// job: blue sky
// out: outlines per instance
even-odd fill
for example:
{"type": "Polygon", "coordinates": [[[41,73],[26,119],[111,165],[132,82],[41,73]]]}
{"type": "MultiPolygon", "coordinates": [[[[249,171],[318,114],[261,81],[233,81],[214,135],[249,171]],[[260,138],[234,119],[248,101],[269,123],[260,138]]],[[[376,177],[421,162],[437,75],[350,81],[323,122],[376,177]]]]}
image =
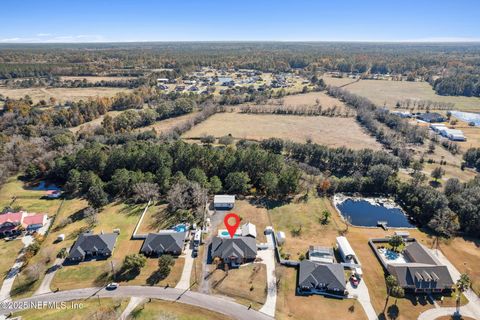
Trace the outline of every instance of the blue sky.
{"type": "Polygon", "coordinates": [[[480,0],[403,0],[399,1],[385,0],[294,0],[290,1],[254,0],[231,1],[187,0],[174,1],[135,0],[97,1],[85,0],[2,0],[2,26],[0,30],[0,42],[97,42],[138,41],[240,41],[244,40],[303,41],[480,41],[480,0]]]}

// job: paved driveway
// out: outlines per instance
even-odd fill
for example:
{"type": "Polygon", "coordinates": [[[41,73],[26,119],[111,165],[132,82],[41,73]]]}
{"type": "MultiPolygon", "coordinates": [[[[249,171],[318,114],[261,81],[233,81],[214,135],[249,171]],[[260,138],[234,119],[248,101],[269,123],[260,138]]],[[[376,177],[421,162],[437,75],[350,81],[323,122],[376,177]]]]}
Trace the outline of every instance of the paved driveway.
{"type": "Polygon", "coordinates": [[[267,242],[269,245],[269,249],[265,250],[258,250],[257,256],[261,258],[263,262],[266,266],[267,278],[267,296],[266,301],[262,308],[259,311],[264,313],[274,318],[275,314],[277,295],[276,277],[275,270],[275,257],[274,246],[273,233],[267,235],[267,242]]]}
{"type": "Polygon", "coordinates": [[[191,245],[193,245],[192,241],[189,241],[183,255],[185,262],[184,261],[184,266],[181,277],[176,287],[177,289],[188,290],[190,287],[190,282],[193,265],[195,260],[192,255],[193,251],[191,247],[191,245]]]}

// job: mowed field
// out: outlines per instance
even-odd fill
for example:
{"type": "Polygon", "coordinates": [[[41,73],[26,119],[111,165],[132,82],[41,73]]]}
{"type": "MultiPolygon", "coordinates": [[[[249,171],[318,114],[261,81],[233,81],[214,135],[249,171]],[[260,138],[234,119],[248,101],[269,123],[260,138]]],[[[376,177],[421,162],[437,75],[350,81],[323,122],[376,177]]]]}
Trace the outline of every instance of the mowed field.
{"type": "Polygon", "coordinates": [[[480,98],[476,97],[446,96],[437,95],[430,85],[426,82],[389,81],[385,80],[361,80],[351,84],[354,80],[346,78],[339,78],[323,77],[324,81],[329,85],[340,86],[347,84],[344,88],[353,93],[368,98],[378,105],[383,106],[385,102],[389,108],[394,108],[397,101],[406,99],[419,100],[429,100],[450,103],[454,103],[456,109],[466,111],[480,111],[480,98]]]}
{"type": "Polygon", "coordinates": [[[380,144],[372,137],[365,133],[361,127],[357,124],[354,118],[339,118],[315,116],[317,117],[281,115],[257,115],[236,113],[232,112],[215,114],[207,120],[196,126],[182,136],[187,139],[198,138],[204,135],[212,135],[219,137],[230,134],[237,139],[243,139],[261,140],[274,137],[278,138],[287,139],[297,142],[304,142],[309,139],[316,143],[323,144],[332,147],[336,147],[345,146],[354,149],[359,149],[367,147],[374,149],[381,149],[380,144]]]}
{"type": "Polygon", "coordinates": [[[278,102],[282,100],[284,105],[289,106],[314,105],[318,103],[324,108],[330,108],[334,107],[343,108],[344,104],[337,99],[329,96],[323,92],[308,92],[310,93],[289,95],[284,97],[280,99],[273,99],[272,102],[278,102]]]}
{"type": "Polygon", "coordinates": [[[29,95],[35,103],[41,100],[47,100],[53,97],[59,102],[85,100],[89,98],[104,97],[112,97],[121,92],[127,92],[131,89],[119,88],[106,88],[102,87],[96,88],[39,88],[15,89],[0,87],[0,94],[13,99],[23,98],[25,95],[29,95]]]}
{"type": "Polygon", "coordinates": [[[60,80],[69,81],[81,80],[80,81],[86,80],[86,82],[90,83],[94,83],[104,81],[119,81],[135,79],[134,77],[128,77],[102,76],[62,76],[60,80]]]}

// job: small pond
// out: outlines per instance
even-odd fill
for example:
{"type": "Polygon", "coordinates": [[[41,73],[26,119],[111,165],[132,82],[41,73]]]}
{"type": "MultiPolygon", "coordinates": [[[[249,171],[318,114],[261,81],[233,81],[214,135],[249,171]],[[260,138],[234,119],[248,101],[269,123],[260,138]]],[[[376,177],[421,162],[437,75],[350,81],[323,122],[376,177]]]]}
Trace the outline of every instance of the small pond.
{"type": "Polygon", "coordinates": [[[377,202],[371,200],[348,198],[336,205],[343,217],[348,217],[350,223],[357,226],[376,227],[378,221],[386,221],[388,227],[406,228],[415,227],[410,222],[408,218],[404,213],[402,209],[391,205],[385,205],[381,202],[375,203],[377,202]]]}

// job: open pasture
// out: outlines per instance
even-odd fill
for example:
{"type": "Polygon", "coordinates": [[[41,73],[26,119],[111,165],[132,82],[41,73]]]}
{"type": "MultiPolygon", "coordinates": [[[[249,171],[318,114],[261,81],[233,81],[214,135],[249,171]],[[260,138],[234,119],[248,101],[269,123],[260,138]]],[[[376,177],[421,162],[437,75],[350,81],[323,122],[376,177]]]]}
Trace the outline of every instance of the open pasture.
{"type": "Polygon", "coordinates": [[[445,96],[437,95],[430,85],[426,82],[389,81],[387,80],[363,80],[353,83],[353,79],[343,78],[339,78],[323,77],[324,80],[328,85],[337,86],[347,85],[343,88],[353,93],[365,97],[371,100],[376,104],[380,106],[386,105],[389,109],[394,109],[397,101],[409,99],[414,100],[429,100],[438,102],[455,103],[455,109],[465,111],[480,111],[480,98],[476,97],[450,96],[445,96]]]}
{"type": "Polygon", "coordinates": [[[314,143],[323,144],[332,147],[339,147],[344,146],[354,149],[370,148],[377,149],[381,149],[380,144],[372,137],[367,134],[356,122],[354,118],[345,118],[314,116],[306,116],[274,115],[270,114],[262,115],[242,114],[233,112],[216,114],[205,121],[194,127],[182,136],[187,139],[198,138],[204,135],[211,135],[218,137],[230,134],[237,139],[244,139],[261,140],[275,137],[303,143],[310,138],[314,143]]]}

